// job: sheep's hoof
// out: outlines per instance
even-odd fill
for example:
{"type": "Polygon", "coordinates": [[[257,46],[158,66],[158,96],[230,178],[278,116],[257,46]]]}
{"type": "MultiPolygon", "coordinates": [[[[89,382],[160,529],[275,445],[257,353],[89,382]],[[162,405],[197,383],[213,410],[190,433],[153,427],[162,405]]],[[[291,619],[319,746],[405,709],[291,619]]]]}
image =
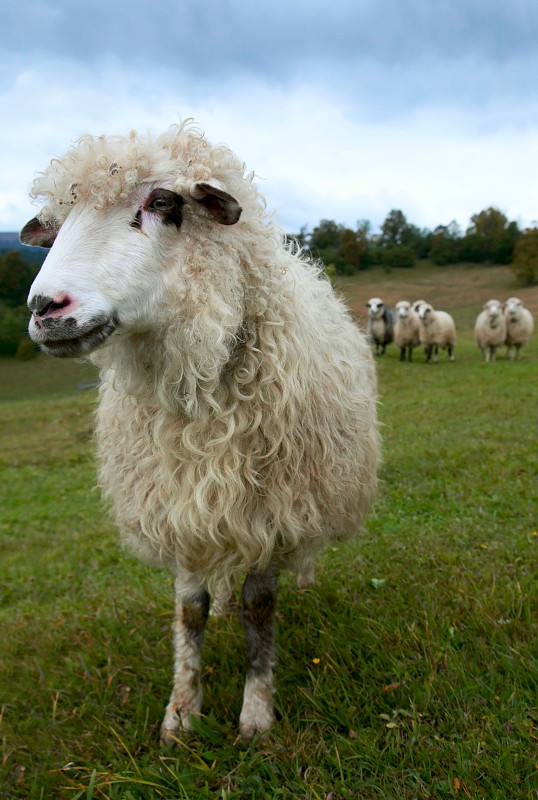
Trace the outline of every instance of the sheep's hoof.
{"type": "Polygon", "coordinates": [[[272,703],[257,695],[252,695],[244,705],[240,715],[239,726],[242,741],[245,743],[251,742],[257,736],[262,739],[266,737],[271,727],[275,721],[275,717],[272,703]]]}
{"type": "Polygon", "coordinates": [[[240,721],[240,733],[243,743],[247,744],[253,741],[256,736],[261,740],[266,739],[269,733],[271,727],[275,720],[272,710],[271,713],[264,719],[259,718],[254,721],[240,721]]]}
{"type": "Polygon", "coordinates": [[[188,715],[183,718],[181,718],[177,710],[173,707],[168,707],[166,711],[164,720],[161,726],[160,735],[160,740],[161,746],[168,748],[172,747],[178,744],[188,736],[192,730],[192,715],[188,715]]]}
{"type": "Polygon", "coordinates": [[[315,582],[315,571],[313,568],[307,571],[299,573],[297,577],[297,583],[298,587],[302,589],[314,584],[315,582]]]}

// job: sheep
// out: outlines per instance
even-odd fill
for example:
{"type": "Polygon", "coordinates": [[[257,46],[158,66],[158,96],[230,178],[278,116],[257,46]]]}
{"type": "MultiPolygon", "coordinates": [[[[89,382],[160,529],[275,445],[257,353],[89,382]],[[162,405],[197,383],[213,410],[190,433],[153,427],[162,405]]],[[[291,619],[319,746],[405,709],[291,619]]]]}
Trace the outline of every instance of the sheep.
{"type": "Polygon", "coordinates": [[[504,311],[506,323],[506,357],[512,360],[519,360],[521,347],[528,343],[534,329],[534,321],[531,312],[523,306],[522,301],[516,297],[512,297],[507,299],[504,305],[504,311]]]}
{"type": "Polygon", "coordinates": [[[395,304],[396,322],[394,330],[394,339],[395,343],[400,349],[400,360],[404,362],[407,349],[409,363],[412,359],[412,350],[420,343],[419,330],[419,318],[417,313],[413,309],[408,301],[400,301],[395,304]]]}
{"type": "Polygon", "coordinates": [[[430,303],[422,303],[419,308],[420,334],[420,341],[425,347],[426,359],[427,363],[432,363],[432,352],[433,354],[433,362],[437,363],[438,348],[448,349],[449,360],[454,361],[453,349],[456,342],[456,331],[453,318],[446,312],[434,310],[430,303]]]}
{"type": "Polygon", "coordinates": [[[285,240],[266,210],[265,201],[241,161],[225,146],[213,146],[190,120],[159,136],[83,137],[35,179],[30,194],[42,207],[20,232],[22,243],[52,248],[29,292],[30,337],[47,353],[60,358],[86,355],[101,368],[96,430],[100,485],[111,506],[123,541],[143,561],[172,570],[175,588],[173,688],[161,728],[161,743],[170,745],[188,731],[202,708],[201,650],[212,593],[222,598],[237,576],[245,576],[240,610],[247,641],[247,670],[239,728],[244,741],[266,733],[274,722],[275,606],[280,570],[294,570],[303,584],[312,579],[314,559],[327,544],[356,535],[376,492],[380,445],[376,414],[376,370],[369,344],[317,265],[285,240]]]}
{"type": "Polygon", "coordinates": [[[496,357],[496,348],[505,343],[506,333],[506,324],[502,304],[496,300],[490,300],[484,304],[483,309],[477,317],[475,325],[475,338],[477,345],[482,352],[483,357],[486,362],[490,361],[494,362],[496,357]]]}
{"type": "Polygon", "coordinates": [[[412,305],[412,309],[417,313],[418,313],[420,306],[426,303],[426,301],[421,299],[417,300],[415,300],[412,305]]]}
{"type": "Polygon", "coordinates": [[[366,304],[368,311],[368,327],[371,343],[375,345],[375,349],[376,355],[385,356],[386,346],[394,341],[394,314],[391,308],[385,305],[380,298],[375,297],[370,299],[366,304]]]}

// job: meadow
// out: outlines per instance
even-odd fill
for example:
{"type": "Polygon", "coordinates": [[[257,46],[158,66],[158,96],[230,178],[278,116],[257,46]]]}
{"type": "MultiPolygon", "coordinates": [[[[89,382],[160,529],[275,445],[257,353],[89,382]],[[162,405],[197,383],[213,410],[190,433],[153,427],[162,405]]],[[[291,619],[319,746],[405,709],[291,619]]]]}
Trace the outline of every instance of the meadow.
{"type": "Polygon", "coordinates": [[[173,594],[169,574],[139,564],[119,547],[114,527],[96,492],[91,420],[96,400],[92,368],[76,362],[55,362],[45,356],[23,363],[0,359],[0,619],[2,634],[0,669],[0,798],[83,800],[190,799],[421,800],[425,798],[538,799],[538,336],[524,349],[520,362],[482,363],[472,335],[473,322],[484,300],[519,295],[538,317],[538,287],[522,290],[505,267],[421,267],[398,272],[368,271],[339,285],[359,318],[369,297],[379,295],[388,302],[421,297],[454,314],[459,335],[454,364],[441,352],[438,365],[426,365],[420,351],[411,363],[401,363],[393,345],[378,365],[384,455],[379,496],[364,531],[354,542],[329,550],[320,561],[315,586],[299,591],[290,575],[282,578],[278,614],[277,722],[267,740],[242,746],[237,734],[244,676],[245,638],[235,614],[209,621],[203,653],[204,714],[195,732],[173,752],[158,749],[159,726],[171,686],[173,594]]]}

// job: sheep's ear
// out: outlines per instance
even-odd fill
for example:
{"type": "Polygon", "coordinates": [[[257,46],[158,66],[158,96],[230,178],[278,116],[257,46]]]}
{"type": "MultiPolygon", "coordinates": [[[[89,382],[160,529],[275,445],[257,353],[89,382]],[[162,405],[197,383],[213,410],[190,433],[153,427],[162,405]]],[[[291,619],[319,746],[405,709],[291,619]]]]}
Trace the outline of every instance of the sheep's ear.
{"type": "Polygon", "coordinates": [[[25,224],[20,233],[20,239],[21,243],[31,246],[38,246],[46,248],[52,247],[58,233],[59,227],[53,223],[44,224],[40,222],[37,216],[25,224]]]}
{"type": "Polygon", "coordinates": [[[227,192],[223,186],[215,181],[198,181],[191,186],[190,191],[191,196],[205,207],[213,219],[221,224],[230,225],[237,223],[242,213],[242,209],[236,198],[227,192]]]}

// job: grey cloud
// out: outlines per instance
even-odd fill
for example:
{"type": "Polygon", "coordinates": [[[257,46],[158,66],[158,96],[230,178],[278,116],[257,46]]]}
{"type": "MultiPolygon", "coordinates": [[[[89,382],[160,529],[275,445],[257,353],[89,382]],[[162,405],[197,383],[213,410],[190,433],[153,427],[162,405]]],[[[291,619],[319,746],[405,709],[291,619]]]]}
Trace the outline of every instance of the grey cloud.
{"type": "Polygon", "coordinates": [[[352,64],[369,58],[388,67],[409,64],[425,55],[437,59],[455,60],[471,55],[498,63],[535,52],[538,23],[538,6],[531,0],[462,0],[442,3],[420,0],[410,3],[399,0],[319,2],[273,0],[247,4],[239,0],[162,0],[158,3],[149,3],[145,0],[97,0],[83,5],[76,0],[19,0],[18,4],[6,4],[0,15],[0,29],[8,32],[7,45],[14,50],[39,51],[90,62],[97,58],[113,55],[128,63],[177,67],[196,76],[205,75],[214,79],[240,68],[285,79],[306,62],[317,63],[328,61],[352,64]]]}

